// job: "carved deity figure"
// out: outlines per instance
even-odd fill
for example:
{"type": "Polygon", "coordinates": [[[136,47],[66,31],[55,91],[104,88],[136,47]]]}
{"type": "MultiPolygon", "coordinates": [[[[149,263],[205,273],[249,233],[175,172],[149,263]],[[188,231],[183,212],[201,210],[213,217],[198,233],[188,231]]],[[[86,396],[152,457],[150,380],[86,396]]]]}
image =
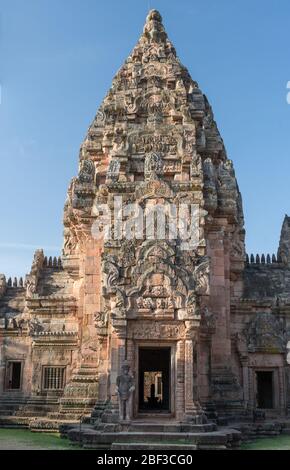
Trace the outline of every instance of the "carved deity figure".
{"type": "Polygon", "coordinates": [[[123,128],[117,128],[115,131],[113,139],[112,155],[125,155],[128,149],[128,144],[126,138],[126,134],[123,128]]]}
{"type": "Polygon", "coordinates": [[[118,179],[120,167],[120,161],[115,159],[114,159],[110,161],[109,167],[107,173],[107,180],[112,180],[110,181],[116,182],[118,179]]]}
{"type": "Polygon", "coordinates": [[[116,294],[115,296],[111,298],[111,310],[112,318],[115,319],[126,318],[126,314],[125,299],[124,293],[119,289],[116,290],[116,294]]]}
{"type": "Polygon", "coordinates": [[[119,416],[121,421],[130,421],[132,412],[132,402],[133,392],[135,389],[134,379],[132,375],[130,375],[130,367],[127,361],[124,361],[122,368],[122,372],[117,378],[116,382],[117,386],[117,390],[119,401],[119,416]]]}
{"type": "Polygon", "coordinates": [[[38,334],[44,330],[43,325],[41,321],[36,318],[32,318],[29,323],[29,331],[30,335],[38,334]]]}
{"type": "Polygon", "coordinates": [[[36,293],[37,281],[35,277],[36,276],[28,275],[27,274],[25,283],[26,289],[26,295],[27,297],[31,297],[36,293]]]}
{"type": "Polygon", "coordinates": [[[162,173],[162,160],[159,154],[153,152],[148,154],[147,153],[145,160],[145,165],[144,169],[145,177],[146,180],[151,180],[158,179],[158,175],[162,173]]]}
{"type": "Polygon", "coordinates": [[[202,163],[200,155],[199,155],[195,153],[192,158],[192,160],[190,166],[190,174],[191,178],[196,177],[201,175],[202,169],[202,163]]]}
{"type": "Polygon", "coordinates": [[[94,163],[90,160],[82,160],[80,164],[79,173],[79,181],[82,183],[93,183],[94,179],[95,169],[94,163]]]}

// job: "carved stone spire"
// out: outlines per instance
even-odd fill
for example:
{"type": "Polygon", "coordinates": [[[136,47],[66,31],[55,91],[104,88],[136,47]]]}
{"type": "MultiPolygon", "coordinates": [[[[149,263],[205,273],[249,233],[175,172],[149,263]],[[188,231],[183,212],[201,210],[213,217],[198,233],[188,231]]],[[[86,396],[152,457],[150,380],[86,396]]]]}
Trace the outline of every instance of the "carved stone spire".
{"type": "Polygon", "coordinates": [[[162,21],[162,17],[160,13],[156,10],[154,9],[149,12],[149,13],[146,19],[146,24],[145,22],[143,33],[147,40],[151,43],[153,43],[166,42],[167,38],[167,35],[163,26],[162,21]]]}
{"type": "Polygon", "coordinates": [[[65,208],[65,246],[71,253],[79,244],[79,240],[90,227],[79,227],[90,222],[88,218],[98,191],[104,183],[113,184],[131,184],[136,187],[143,181],[155,178],[176,184],[194,181],[203,193],[205,209],[213,214],[217,211],[239,219],[238,214],[242,212],[237,184],[232,166],[227,157],[223,142],[214,120],[212,110],[206,98],[177,56],[176,51],[165,31],[160,13],[156,10],[151,10],[148,15],[141,35],[135,47],[114,78],[111,87],[101,105],[81,147],[79,174],[71,183],[65,208]],[[158,167],[156,171],[150,170],[153,159],[158,167]]]}

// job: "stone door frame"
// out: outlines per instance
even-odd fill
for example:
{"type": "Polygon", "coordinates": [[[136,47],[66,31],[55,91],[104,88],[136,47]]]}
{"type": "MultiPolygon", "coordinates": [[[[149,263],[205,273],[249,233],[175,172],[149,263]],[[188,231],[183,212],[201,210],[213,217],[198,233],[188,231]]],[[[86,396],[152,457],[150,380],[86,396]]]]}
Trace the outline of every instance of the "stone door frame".
{"type": "Polygon", "coordinates": [[[23,358],[17,359],[19,358],[8,358],[5,362],[4,373],[3,390],[4,392],[15,393],[22,393],[23,391],[23,382],[24,368],[24,364],[25,362],[23,358]],[[9,388],[9,379],[8,375],[9,371],[9,364],[12,363],[19,363],[21,364],[20,375],[20,387],[16,389],[9,388]]]}
{"type": "Polygon", "coordinates": [[[281,389],[279,381],[279,367],[271,366],[269,367],[251,367],[252,378],[253,388],[253,399],[254,407],[258,409],[257,396],[258,391],[257,388],[257,377],[256,372],[273,372],[272,392],[273,408],[269,409],[265,409],[265,411],[277,411],[281,409],[280,397],[281,389]]]}
{"type": "Polygon", "coordinates": [[[134,418],[140,419],[141,418],[171,418],[175,417],[176,411],[176,397],[175,393],[176,387],[176,342],[164,341],[138,340],[135,344],[135,370],[136,384],[134,400],[134,411],[133,409],[134,418]],[[170,348],[170,386],[169,397],[170,409],[168,413],[140,413],[139,408],[139,348],[149,348],[153,349],[170,348]]]}

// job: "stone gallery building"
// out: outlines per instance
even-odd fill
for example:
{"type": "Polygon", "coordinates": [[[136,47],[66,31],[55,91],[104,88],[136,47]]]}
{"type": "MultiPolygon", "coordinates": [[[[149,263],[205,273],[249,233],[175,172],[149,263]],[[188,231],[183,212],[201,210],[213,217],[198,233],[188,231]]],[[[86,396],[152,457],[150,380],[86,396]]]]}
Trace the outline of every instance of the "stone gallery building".
{"type": "Polygon", "coordinates": [[[268,414],[286,415],[290,407],[290,377],[287,362],[287,342],[290,336],[290,217],[285,216],[277,255],[246,256],[242,201],[232,162],[228,158],[209,103],[187,70],[180,62],[163,26],[160,14],[153,9],[149,14],[139,41],[117,74],[90,127],[80,149],[78,174],[70,183],[64,209],[64,244],[61,258],[47,258],[41,249],[36,251],[29,274],[23,280],[0,278],[0,415],[43,417],[63,420],[89,415],[102,422],[116,423],[119,419],[117,379],[125,362],[133,381],[131,420],[161,416],[180,422],[205,423],[207,418],[246,415],[256,409],[264,409],[268,414]]]}

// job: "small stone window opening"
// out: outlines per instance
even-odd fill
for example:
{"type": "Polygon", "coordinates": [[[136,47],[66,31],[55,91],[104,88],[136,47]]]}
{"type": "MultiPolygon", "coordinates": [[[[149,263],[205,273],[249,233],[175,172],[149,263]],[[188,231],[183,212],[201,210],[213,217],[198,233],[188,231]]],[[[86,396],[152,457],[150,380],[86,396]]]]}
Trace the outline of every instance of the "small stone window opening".
{"type": "Polygon", "coordinates": [[[46,390],[61,390],[64,388],[65,382],[65,367],[44,367],[43,370],[43,389],[46,390]]]}

